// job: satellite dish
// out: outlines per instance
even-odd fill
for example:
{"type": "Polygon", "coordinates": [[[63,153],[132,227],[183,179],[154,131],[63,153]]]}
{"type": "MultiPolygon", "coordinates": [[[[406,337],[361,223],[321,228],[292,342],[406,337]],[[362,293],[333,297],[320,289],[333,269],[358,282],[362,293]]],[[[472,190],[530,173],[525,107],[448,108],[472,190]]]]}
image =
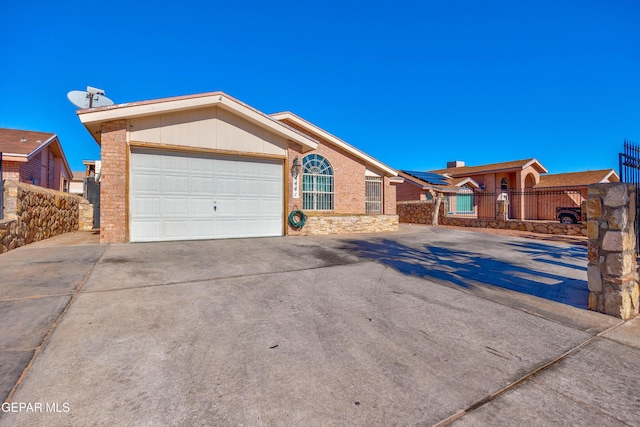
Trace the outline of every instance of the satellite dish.
{"type": "Polygon", "coordinates": [[[79,108],[83,109],[107,106],[115,104],[114,102],[105,96],[103,90],[87,86],[87,91],[77,91],[79,90],[70,91],[67,95],[68,100],[79,108]]]}

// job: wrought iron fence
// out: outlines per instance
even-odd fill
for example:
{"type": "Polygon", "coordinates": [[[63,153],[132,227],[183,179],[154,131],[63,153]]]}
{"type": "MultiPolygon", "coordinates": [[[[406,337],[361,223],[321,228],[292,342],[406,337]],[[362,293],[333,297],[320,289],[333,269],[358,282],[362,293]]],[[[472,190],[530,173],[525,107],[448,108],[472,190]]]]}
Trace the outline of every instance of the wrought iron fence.
{"type": "Polygon", "coordinates": [[[623,153],[619,153],[619,173],[621,181],[627,183],[634,184],[636,189],[636,212],[634,225],[634,229],[636,236],[636,253],[640,255],[640,146],[637,144],[625,139],[623,153]]]}
{"type": "Polygon", "coordinates": [[[497,189],[493,192],[481,191],[464,191],[447,196],[448,216],[488,220],[492,220],[496,218],[498,202],[506,199],[508,208],[507,216],[509,219],[554,221],[559,219],[557,208],[569,208],[575,211],[580,217],[583,202],[587,199],[587,188],[573,187],[546,187],[544,188],[528,188],[521,190],[512,189],[504,191],[497,189]]]}

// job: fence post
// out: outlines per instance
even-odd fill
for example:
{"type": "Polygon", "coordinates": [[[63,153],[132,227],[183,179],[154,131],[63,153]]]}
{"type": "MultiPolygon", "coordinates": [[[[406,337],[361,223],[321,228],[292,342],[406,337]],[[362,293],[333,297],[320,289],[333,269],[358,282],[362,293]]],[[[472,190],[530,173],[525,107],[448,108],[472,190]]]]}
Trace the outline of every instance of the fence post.
{"type": "Polygon", "coordinates": [[[496,220],[501,221],[507,221],[508,219],[508,200],[502,199],[501,199],[496,202],[496,220]]]}
{"type": "Polygon", "coordinates": [[[636,189],[634,185],[622,183],[592,184],[588,189],[587,213],[588,245],[588,267],[589,309],[627,320],[639,315],[640,293],[635,250],[636,242],[634,231],[636,189]]]}

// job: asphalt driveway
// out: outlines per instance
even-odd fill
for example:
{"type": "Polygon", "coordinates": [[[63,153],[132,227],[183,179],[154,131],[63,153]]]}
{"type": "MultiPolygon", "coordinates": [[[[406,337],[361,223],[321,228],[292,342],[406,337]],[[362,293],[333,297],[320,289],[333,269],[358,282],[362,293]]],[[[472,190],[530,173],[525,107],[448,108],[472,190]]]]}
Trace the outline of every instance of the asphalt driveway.
{"type": "Polygon", "coordinates": [[[250,239],[99,246],[83,239],[77,245],[52,240],[0,255],[0,391],[7,400],[0,415],[0,426],[131,425],[435,425],[439,423],[469,425],[637,425],[640,404],[640,322],[625,322],[586,310],[586,249],[580,246],[430,227],[403,226],[399,232],[367,235],[250,239]]]}

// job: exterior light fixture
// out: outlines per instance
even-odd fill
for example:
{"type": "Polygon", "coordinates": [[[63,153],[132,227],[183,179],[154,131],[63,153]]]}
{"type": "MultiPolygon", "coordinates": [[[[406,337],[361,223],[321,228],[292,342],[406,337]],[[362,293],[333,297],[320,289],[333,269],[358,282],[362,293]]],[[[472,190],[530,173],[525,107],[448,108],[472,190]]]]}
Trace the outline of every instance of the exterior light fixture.
{"type": "Polygon", "coordinates": [[[297,178],[300,173],[301,169],[301,165],[298,157],[296,156],[293,161],[291,168],[291,173],[293,178],[297,178]]]}

